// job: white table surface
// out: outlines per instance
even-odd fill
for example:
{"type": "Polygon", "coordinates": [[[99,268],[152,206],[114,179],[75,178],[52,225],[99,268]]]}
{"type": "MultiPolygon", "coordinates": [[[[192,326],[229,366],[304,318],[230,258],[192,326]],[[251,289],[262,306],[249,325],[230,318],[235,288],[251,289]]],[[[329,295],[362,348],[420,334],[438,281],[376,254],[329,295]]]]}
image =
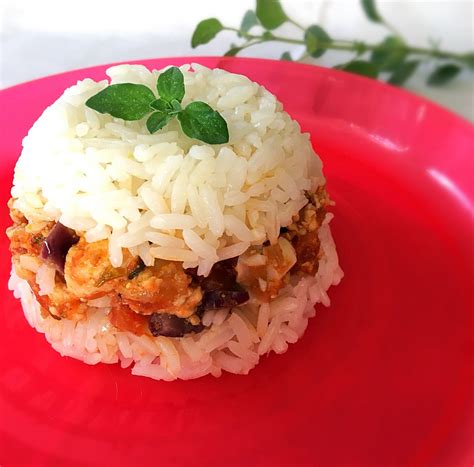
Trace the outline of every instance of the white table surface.
{"type": "MultiPolygon", "coordinates": [[[[212,43],[192,49],[189,41],[195,26],[201,19],[215,16],[227,25],[237,27],[245,11],[255,5],[253,0],[103,0],[1,0],[0,7],[0,87],[5,87],[47,75],[77,68],[112,62],[171,56],[196,55],[222,55],[236,38],[232,32],[222,32],[212,43]]],[[[378,0],[379,10],[413,44],[426,46],[428,38],[441,39],[443,48],[460,52],[474,49],[474,1],[468,0],[378,0]]],[[[358,0],[282,0],[285,10],[302,24],[321,24],[333,38],[358,39],[375,42],[384,37],[384,28],[367,20],[362,13],[358,0]]],[[[425,86],[424,81],[432,68],[432,64],[425,64],[406,86],[409,90],[433,100],[474,122],[474,73],[466,72],[442,88],[425,86]]],[[[302,52],[302,46],[268,43],[244,51],[243,56],[278,58],[285,49],[297,56],[302,52]]],[[[320,65],[334,65],[351,57],[342,53],[331,52],[317,60],[320,65]]],[[[292,25],[284,25],[278,32],[282,34],[299,34],[292,25]]]]}

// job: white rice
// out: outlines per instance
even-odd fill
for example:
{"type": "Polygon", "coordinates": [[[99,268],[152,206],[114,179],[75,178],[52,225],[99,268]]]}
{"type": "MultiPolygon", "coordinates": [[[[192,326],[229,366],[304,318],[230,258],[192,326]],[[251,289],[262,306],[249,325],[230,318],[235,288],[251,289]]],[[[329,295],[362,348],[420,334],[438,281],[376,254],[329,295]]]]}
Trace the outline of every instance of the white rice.
{"type": "Polygon", "coordinates": [[[55,286],[55,277],[56,271],[54,267],[45,263],[43,263],[38,269],[36,276],[36,283],[40,286],[39,291],[39,295],[49,295],[54,290],[55,286]]]}
{"type": "MultiPolygon", "coordinates": [[[[145,264],[151,264],[154,258],[183,261],[186,268],[199,266],[199,274],[206,275],[217,260],[238,256],[252,244],[261,244],[268,239],[275,243],[280,228],[291,223],[292,218],[307,202],[304,192],[324,184],[321,161],[313,151],[307,134],[301,134],[299,125],[286,113],[273,95],[246,77],[194,64],[182,66],[186,90],[183,106],[194,100],[205,101],[222,114],[228,124],[231,141],[224,145],[208,145],[184,136],[176,120],[151,136],[146,129],[145,120],[128,122],[95,112],[85,106],[85,101],[105,87],[109,82],[86,79],[69,88],[36,122],[23,142],[23,150],[16,167],[12,195],[15,199],[14,206],[30,220],[58,221],[84,234],[88,242],[109,239],[110,257],[113,266],[121,266],[123,248],[137,248],[145,264]]],[[[140,65],[119,65],[107,70],[112,83],[129,82],[146,84],[154,91],[160,71],[151,71],[140,65]]]]}
{"type": "Polygon", "coordinates": [[[198,334],[177,338],[138,336],[128,332],[119,331],[111,325],[107,315],[109,311],[107,299],[97,299],[89,302],[89,311],[84,320],[77,322],[65,319],[58,321],[51,317],[43,318],[40,312],[40,307],[26,281],[19,279],[13,271],[8,286],[21,301],[26,318],[31,326],[41,333],[61,355],[75,358],[89,364],[106,363],[120,363],[123,368],[132,366],[132,374],[153,378],[158,380],[193,379],[209,374],[218,377],[224,371],[239,374],[246,374],[256,366],[261,356],[271,352],[284,353],[290,343],[294,343],[304,334],[309,318],[314,316],[316,303],[330,304],[326,292],[331,285],[337,285],[343,276],[328,223],[332,215],[327,215],[324,225],[318,230],[321,242],[322,256],[316,276],[293,277],[288,286],[281,290],[277,298],[268,304],[248,303],[232,311],[225,309],[206,312],[202,321],[211,326],[198,334]]]}

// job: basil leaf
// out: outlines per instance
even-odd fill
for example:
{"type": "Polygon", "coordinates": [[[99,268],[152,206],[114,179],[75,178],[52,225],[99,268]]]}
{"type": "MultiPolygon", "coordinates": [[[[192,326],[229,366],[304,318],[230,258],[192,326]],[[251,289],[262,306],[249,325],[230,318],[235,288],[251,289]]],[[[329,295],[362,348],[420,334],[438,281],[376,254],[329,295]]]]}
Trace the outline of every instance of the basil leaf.
{"type": "Polygon", "coordinates": [[[415,60],[404,62],[397,67],[389,78],[388,83],[394,85],[399,86],[405,83],[412,75],[414,73],[420,62],[421,61],[415,60]]]}
{"type": "Polygon", "coordinates": [[[393,71],[398,65],[404,61],[407,53],[406,46],[402,40],[394,36],[389,36],[372,51],[370,61],[376,65],[381,71],[393,71]]]}
{"type": "Polygon", "coordinates": [[[289,52],[287,51],[285,52],[281,55],[280,60],[290,61],[294,61],[293,60],[289,52]]]}
{"type": "Polygon", "coordinates": [[[152,113],[148,119],[147,118],[146,124],[148,131],[152,134],[164,127],[173,117],[165,112],[157,111],[152,113]]]}
{"type": "Polygon", "coordinates": [[[144,85],[128,83],[109,85],[97,94],[93,96],[86,101],[86,106],[91,108],[100,113],[113,115],[111,116],[129,121],[141,119],[150,112],[150,103],[156,99],[151,89],[144,85]]]}
{"type": "Polygon", "coordinates": [[[258,19],[254,11],[250,10],[247,10],[243,18],[241,23],[240,28],[241,31],[246,33],[254,26],[258,24],[258,19]]]}
{"type": "Polygon", "coordinates": [[[435,86],[439,86],[444,84],[448,82],[454,78],[461,70],[460,66],[453,64],[445,64],[437,68],[429,75],[427,80],[427,84],[435,86]]]}
{"type": "Polygon", "coordinates": [[[171,104],[163,99],[159,98],[161,99],[154,100],[150,105],[153,109],[158,110],[164,112],[168,112],[173,109],[172,108],[171,104]]]}
{"type": "Polygon", "coordinates": [[[256,15],[258,19],[264,28],[271,30],[276,28],[288,20],[288,18],[283,9],[281,5],[279,0],[256,0],[256,15]]]}
{"type": "Polygon", "coordinates": [[[377,78],[379,70],[374,64],[367,61],[359,60],[355,60],[345,64],[339,65],[334,68],[356,74],[372,78],[377,78]]]}
{"type": "Polygon", "coordinates": [[[177,116],[183,131],[188,137],[197,139],[209,144],[223,144],[229,142],[229,137],[227,124],[223,117],[216,111],[211,108],[207,103],[196,101],[191,103],[177,116]]]}
{"type": "Polygon", "coordinates": [[[223,26],[219,20],[215,18],[208,18],[199,22],[192,36],[191,43],[192,49],[200,45],[205,44],[211,41],[219,32],[223,30],[223,26]]]}
{"type": "Polygon", "coordinates": [[[174,99],[181,103],[185,93],[184,81],[184,77],[182,73],[179,68],[175,67],[171,67],[161,74],[159,76],[157,82],[157,89],[160,96],[164,100],[169,102],[174,99]]]}
{"type": "Polygon", "coordinates": [[[384,21],[383,20],[376,8],[375,0],[361,0],[361,4],[364,11],[368,19],[374,22],[380,23],[384,21]]]}
{"type": "Polygon", "coordinates": [[[323,28],[317,25],[312,25],[306,29],[304,37],[308,54],[315,58],[317,58],[324,54],[327,50],[325,46],[329,45],[332,41],[330,37],[323,28]],[[323,46],[320,44],[324,44],[323,46]]]}

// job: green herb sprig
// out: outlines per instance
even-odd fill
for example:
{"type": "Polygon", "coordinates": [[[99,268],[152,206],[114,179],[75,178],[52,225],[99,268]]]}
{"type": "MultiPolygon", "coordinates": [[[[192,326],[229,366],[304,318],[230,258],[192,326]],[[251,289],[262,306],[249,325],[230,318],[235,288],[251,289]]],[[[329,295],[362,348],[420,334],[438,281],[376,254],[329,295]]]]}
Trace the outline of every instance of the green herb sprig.
{"type": "Polygon", "coordinates": [[[86,106],[98,112],[128,121],[140,120],[149,114],[146,125],[149,132],[154,133],[162,128],[176,117],[180,124],[183,132],[189,137],[211,144],[223,144],[229,142],[229,136],[227,124],[223,117],[206,103],[198,101],[191,102],[184,109],[181,104],[185,94],[184,77],[178,67],[171,67],[158,76],[157,84],[158,100],[150,88],[141,84],[125,83],[109,85],[86,101],[86,106]]]}
{"type": "MultiPolygon", "coordinates": [[[[305,52],[298,60],[320,57],[329,50],[354,52],[354,56],[349,62],[338,64],[335,68],[374,78],[384,77],[390,84],[401,86],[413,75],[422,61],[433,60],[438,64],[427,79],[427,84],[437,86],[443,85],[457,76],[462,69],[474,70],[474,52],[458,53],[440,50],[438,42],[431,41],[431,48],[416,47],[409,45],[396,29],[381,16],[377,8],[375,0],[361,0],[361,5],[367,18],[372,22],[382,25],[389,31],[389,35],[379,43],[371,44],[366,42],[334,39],[319,25],[302,26],[287,15],[279,0],[256,0],[255,10],[248,10],[244,15],[239,28],[225,26],[216,18],[205,19],[198,24],[192,36],[191,43],[193,48],[211,41],[220,31],[234,31],[243,41],[239,44],[231,44],[230,48],[224,55],[233,57],[245,49],[266,42],[274,41],[305,46],[305,52]],[[291,23],[302,32],[302,38],[285,37],[274,34],[273,30],[285,23],[291,23]],[[249,32],[259,29],[259,35],[249,32]]],[[[289,52],[283,52],[281,60],[294,60],[289,52]]]]}

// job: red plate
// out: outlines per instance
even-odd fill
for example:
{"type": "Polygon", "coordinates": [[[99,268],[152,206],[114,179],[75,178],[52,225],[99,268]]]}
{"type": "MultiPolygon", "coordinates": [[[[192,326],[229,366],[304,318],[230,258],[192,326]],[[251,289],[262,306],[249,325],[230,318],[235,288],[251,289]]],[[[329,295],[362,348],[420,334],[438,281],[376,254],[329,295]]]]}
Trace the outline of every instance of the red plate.
{"type": "MultiPolygon", "coordinates": [[[[345,275],[342,285],[331,289],[332,308],[321,308],[309,326],[303,339],[281,356],[272,354],[247,376],[224,375],[219,379],[208,377],[194,381],[166,383],[135,377],[115,365],[90,366],[56,354],[40,335],[28,327],[20,307],[6,287],[9,270],[7,239],[1,234],[0,377],[0,463],[72,464],[239,465],[403,466],[422,465],[472,465],[474,458],[473,364],[472,287],[474,275],[473,228],[474,183],[473,126],[433,104],[401,90],[342,72],[284,62],[246,59],[193,57],[144,61],[145,66],[158,68],[193,61],[247,75],[277,95],[287,110],[312,135],[313,145],[324,161],[329,191],[336,202],[333,230],[345,275]]],[[[13,168],[20,151],[22,138],[43,110],[68,86],[85,77],[104,79],[104,66],[54,76],[6,89],[0,93],[1,163],[0,224],[3,231],[9,224],[7,208],[13,168]]]]}

